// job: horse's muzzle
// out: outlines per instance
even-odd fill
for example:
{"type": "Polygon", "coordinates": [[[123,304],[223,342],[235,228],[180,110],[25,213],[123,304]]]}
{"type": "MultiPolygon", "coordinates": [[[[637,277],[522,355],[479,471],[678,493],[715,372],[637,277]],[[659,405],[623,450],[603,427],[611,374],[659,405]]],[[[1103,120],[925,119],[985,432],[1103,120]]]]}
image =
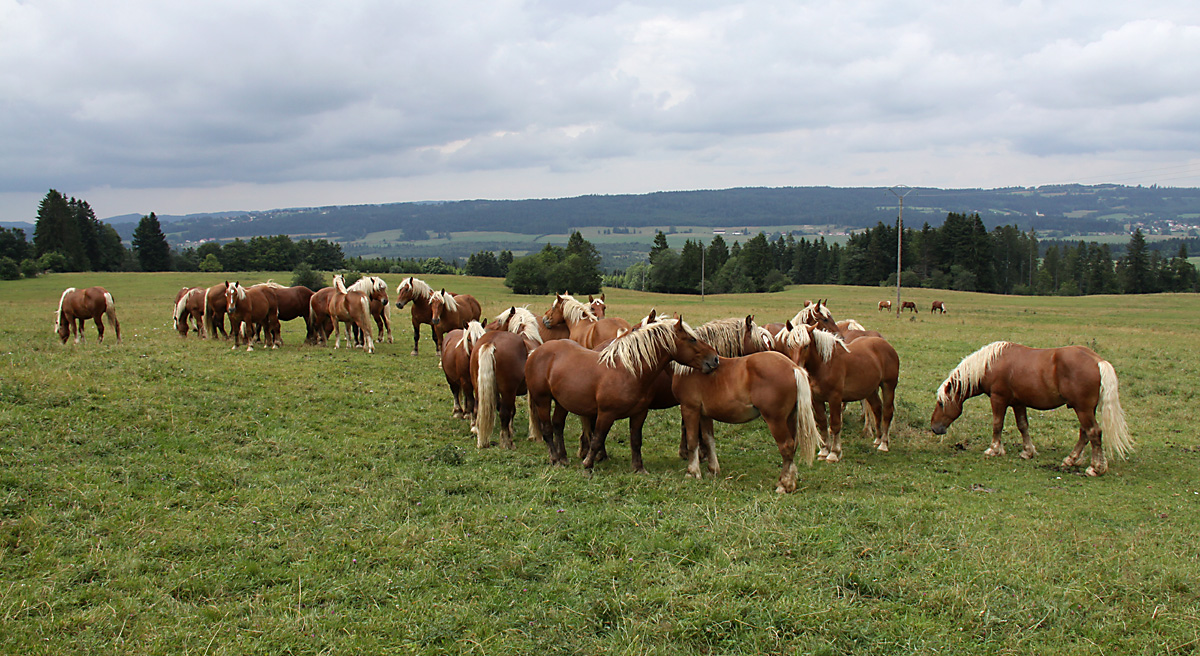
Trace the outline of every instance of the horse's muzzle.
{"type": "Polygon", "coordinates": [[[947,430],[947,425],[934,423],[935,424],[931,424],[931,429],[934,434],[938,435],[942,435],[946,434],[947,430]]]}
{"type": "Polygon", "coordinates": [[[542,322],[544,326],[548,329],[552,328],[553,327],[550,319],[543,317],[542,322]]]}
{"type": "Polygon", "coordinates": [[[439,324],[440,322],[440,317],[436,317],[431,319],[430,324],[431,326],[435,326],[439,324]]]}
{"type": "Polygon", "coordinates": [[[713,372],[719,367],[719,356],[714,355],[710,358],[706,358],[702,364],[701,371],[706,374],[713,372]]]}
{"type": "Polygon", "coordinates": [[[405,303],[401,302],[396,302],[395,306],[399,309],[403,309],[405,307],[405,303]]]}

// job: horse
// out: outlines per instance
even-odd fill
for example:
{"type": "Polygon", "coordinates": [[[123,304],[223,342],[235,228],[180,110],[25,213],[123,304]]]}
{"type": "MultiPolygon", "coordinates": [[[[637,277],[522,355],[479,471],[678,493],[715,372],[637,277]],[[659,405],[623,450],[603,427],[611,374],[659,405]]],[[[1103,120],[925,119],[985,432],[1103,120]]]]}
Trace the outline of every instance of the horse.
{"type": "Polygon", "coordinates": [[[903,301],[901,304],[901,309],[902,311],[907,309],[912,311],[915,314],[919,312],[914,302],[910,301],[903,301]]]}
{"type": "Polygon", "coordinates": [[[244,343],[248,351],[252,351],[256,336],[261,332],[265,338],[263,342],[272,348],[277,348],[280,342],[280,329],[278,317],[278,306],[274,290],[267,286],[257,285],[248,288],[235,281],[231,284],[226,282],[225,300],[230,321],[230,330],[234,337],[234,350],[244,343]]]}
{"type": "Polygon", "coordinates": [[[530,413],[536,420],[530,427],[546,442],[552,464],[566,465],[568,461],[563,438],[567,412],[578,415],[591,437],[586,449],[581,445],[582,467],[591,469],[604,449],[606,436],[616,420],[629,417],[632,470],[645,472],[641,454],[642,430],[651,400],[648,390],[660,372],[672,361],[710,373],[719,367],[720,358],[712,347],[699,340],[695,332],[680,317],[658,322],[624,334],[598,352],[587,349],[572,340],[557,340],[544,344],[529,355],[525,368],[530,413]],[[556,403],[552,418],[551,403],[556,403]]]}
{"type": "Polygon", "coordinates": [[[816,449],[818,429],[815,422],[808,374],[780,353],[767,351],[740,357],[724,357],[718,370],[706,375],[696,372],[675,374],[671,388],[679,402],[689,456],[687,476],[702,478],[699,465],[701,440],[707,446],[708,468],[714,477],[721,473],[715,450],[713,422],[745,423],[762,416],[776,442],[782,461],[782,468],[776,486],[776,493],[789,493],[795,490],[797,473],[795,458],[797,451],[810,466],[816,449]]]}
{"type": "Polygon", "coordinates": [[[932,301],[931,312],[939,312],[942,314],[946,314],[946,309],[945,304],[941,301],[932,301]]]}
{"type": "Polygon", "coordinates": [[[303,317],[306,327],[306,343],[315,343],[315,334],[309,311],[311,298],[315,292],[305,286],[299,286],[285,287],[272,281],[255,285],[251,288],[266,287],[274,293],[277,307],[277,318],[279,322],[288,321],[303,317]]]}
{"type": "Polygon", "coordinates": [[[71,287],[62,292],[56,314],[55,331],[62,344],[66,344],[68,337],[74,335],[74,343],[79,344],[84,342],[84,330],[86,320],[93,319],[98,333],[98,342],[102,343],[105,330],[101,318],[106,316],[116,335],[117,343],[121,343],[120,325],[116,315],[114,299],[110,293],[102,287],[96,286],[81,290],[71,287]]]}
{"type": "Polygon", "coordinates": [[[990,398],[992,413],[992,444],[984,453],[988,456],[1002,456],[1006,452],[1000,438],[1007,408],[1011,407],[1023,440],[1022,458],[1029,459],[1037,454],[1028,432],[1027,408],[1049,410],[1065,405],[1074,410],[1080,423],[1079,438],[1073,450],[1061,463],[1065,468],[1081,464],[1084,446],[1091,442],[1091,463],[1085,472],[1089,476],[1101,476],[1108,470],[1107,455],[1115,454],[1124,459],[1133,447],[1119,399],[1117,377],[1113,366],[1089,348],[1078,346],[1040,349],[999,340],[983,347],[964,358],[939,387],[931,420],[931,431],[942,436],[953,421],[959,417],[965,400],[986,393],[990,398]]]}
{"type": "Polygon", "coordinates": [[[569,330],[569,339],[576,342],[589,349],[605,341],[612,339],[630,329],[629,323],[622,318],[598,318],[591,309],[568,294],[557,295],[551,306],[543,315],[543,323],[548,330],[565,324],[569,330]]]}
{"type": "Polygon", "coordinates": [[[479,304],[473,296],[452,294],[443,289],[431,295],[429,303],[430,317],[430,323],[433,328],[435,342],[440,350],[442,341],[444,335],[454,329],[464,327],[471,321],[478,321],[481,316],[481,309],[479,304]]]}
{"type": "Polygon", "coordinates": [[[208,337],[215,338],[217,330],[221,333],[223,339],[228,339],[229,335],[226,331],[225,324],[225,317],[227,313],[226,293],[228,285],[227,281],[208,288],[205,295],[204,306],[204,321],[208,337]]]}
{"type": "Polygon", "coordinates": [[[599,297],[588,296],[588,306],[596,316],[599,319],[604,319],[606,312],[605,294],[601,293],[599,297]]]}
{"type": "Polygon", "coordinates": [[[516,397],[526,395],[525,365],[529,355],[541,346],[536,331],[518,333],[506,331],[490,331],[480,338],[470,357],[470,374],[474,381],[477,400],[476,408],[477,448],[487,448],[498,417],[500,428],[500,446],[513,450],[513,420],[516,410],[516,397]]]}
{"type": "MultiPolygon", "coordinates": [[[[397,295],[396,308],[403,309],[408,303],[412,302],[411,317],[414,334],[414,347],[410,355],[417,357],[421,324],[429,324],[431,319],[429,304],[433,291],[429,285],[421,280],[410,276],[399,283],[396,291],[397,295]]],[[[431,327],[436,350],[440,353],[441,347],[437,335],[431,327]]]]}
{"type": "Polygon", "coordinates": [[[369,300],[370,314],[374,318],[381,342],[385,331],[387,335],[386,342],[393,343],[390,318],[391,307],[388,295],[388,287],[386,282],[381,278],[374,276],[364,276],[348,287],[348,291],[356,291],[366,294],[369,300]]]}
{"type": "Polygon", "coordinates": [[[190,330],[194,330],[203,339],[206,335],[204,324],[204,299],[207,288],[201,287],[182,287],[176,296],[173,313],[173,323],[181,338],[185,338],[190,330]]]}
{"type": "Polygon", "coordinates": [[[364,350],[368,353],[374,353],[374,342],[370,327],[370,309],[368,297],[361,292],[352,292],[348,290],[341,275],[336,275],[333,280],[334,286],[321,289],[314,293],[310,301],[310,320],[313,326],[319,343],[327,343],[327,325],[332,319],[335,338],[335,349],[340,348],[340,324],[346,322],[348,340],[353,347],[353,339],[349,326],[354,325],[365,335],[364,350]]]}
{"type": "Polygon", "coordinates": [[[838,329],[837,334],[847,343],[851,342],[858,338],[867,336],[883,338],[883,335],[877,331],[867,329],[858,322],[852,319],[847,319],[836,323],[838,329]]]}
{"type": "Polygon", "coordinates": [[[474,428],[476,411],[475,394],[470,368],[471,355],[475,342],[485,334],[484,328],[478,321],[472,321],[464,328],[452,330],[445,336],[447,347],[443,349],[440,355],[441,368],[452,393],[453,401],[452,417],[457,419],[468,418],[474,428]]]}
{"type": "Polygon", "coordinates": [[[885,300],[883,301],[879,301],[878,306],[878,311],[890,310],[892,306],[891,301],[885,300]]]}
{"type": "Polygon", "coordinates": [[[875,433],[874,447],[883,452],[890,450],[889,431],[894,411],[894,399],[899,370],[899,359],[893,347],[884,339],[873,337],[863,337],[848,344],[835,335],[806,326],[790,327],[778,342],[786,355],[808,371],[813,392],[815,418],[822,437],[822,445],[817,457],[833,464],[841,459],[842,450],[840,438],[843,402],[866,400],[867,424],[875,433]],[[825,403],[830,407],[827,421],[825,403]]]}

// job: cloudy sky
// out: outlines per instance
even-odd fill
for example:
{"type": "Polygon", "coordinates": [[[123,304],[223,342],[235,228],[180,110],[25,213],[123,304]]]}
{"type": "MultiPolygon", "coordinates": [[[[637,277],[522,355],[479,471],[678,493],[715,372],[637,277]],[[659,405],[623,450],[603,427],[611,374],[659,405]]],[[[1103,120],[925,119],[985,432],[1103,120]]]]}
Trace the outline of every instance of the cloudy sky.
{"type": "Polygon", "coordinates": [[[91,202],[100,217],[155,211],[162,214],[442,199],[537,198],[745,186],[893,186],[990,187],[1074,182],[1200,186],[1200,3],[1110,0],[927,2],[832,0],[813,2],[677,0],[618,2],[603,0],[336,0],[71,1],[67,0],[0,0],[0,221],[34,220],[38,202],[50,187],[91,202]]]}

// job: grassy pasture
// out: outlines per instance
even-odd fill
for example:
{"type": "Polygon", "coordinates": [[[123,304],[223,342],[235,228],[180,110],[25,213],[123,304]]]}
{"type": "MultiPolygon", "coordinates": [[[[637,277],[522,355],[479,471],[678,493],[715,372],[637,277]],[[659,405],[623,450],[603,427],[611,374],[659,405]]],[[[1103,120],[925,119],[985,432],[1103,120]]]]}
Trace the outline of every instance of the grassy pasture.
{"type": "MultiPolygon", "coordinates": [[[[169,304],[180,285],[218,283],[221,274],[66,274],[0,284],[0,652],[18,654],[546,653],[995,654],[1195,653],[1200,647],[1200,418],[1193,392],[1200,363],[1196,342],[1197,296],[1026,298],[915,290],[920,315],[897,319],[874,310],[890,290],[804,286],[780,294],[698,299],[609,290],[610,314],[636,320],[650,308],[681,312],[690,323],[754,312],[761,323],[788,318],[807,298],[828,297],[837,318],[852,317],[887,334],[902,358],[892,453],[875,454],[848,421],[845,462],[804,468],[795,494],[776,496],[777,451],[761,422],[716,429],[724,473],[718,480],[684,481],[677,454],[678,412],[658,411],[646,425],[646,476],[629,473],[625,424],[609,435],[612,458],[593,473],[547,467],[544,446],[523,441],[525,410],[518,412],[518,450],[476,450],[463,422],[450,419],[450,402],[427,332],[414,359],[407,311],[395,315],[395,341],[374,353],[301,346],[302,326],[286,325],[283,350],[232,351],[225,343],[178,338],[170,328],[169,304]],[[944,438],[926,430],[933,390],[964,354],[1002,337],[1036,346],[1087,344],[1114,363],[1137,449],[1098,480],[1058,467],[1078,432],[1070,410],[1029,413],[1038,457],[1020,461],[1010,414],[1007,458],[983,458],[991,420],[985,399],[975,399],[944,438]],[[50,329],[61,289],[101,284],[115,294],[125,343],[97,345],[91,326],[84,346],[60,346],[50,329]],[[951,314],[931,317],[926,310],[935,298],[946,302],[951,314]]],[[[543,310],[549,299],[512,296],[498,281],[430,276],[429,283],[477,295],[489,316],[515,303],[543,310]]]]}

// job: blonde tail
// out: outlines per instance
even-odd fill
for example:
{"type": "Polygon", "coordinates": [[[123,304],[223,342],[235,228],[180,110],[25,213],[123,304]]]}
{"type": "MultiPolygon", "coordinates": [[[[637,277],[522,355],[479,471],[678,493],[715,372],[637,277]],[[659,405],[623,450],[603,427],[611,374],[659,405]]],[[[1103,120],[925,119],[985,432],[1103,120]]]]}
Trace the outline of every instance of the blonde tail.
{"type": "Polygon", "coordinates": [[[534,403],[533,394],[527,396],[529,420],[529,441],[544,441],[543,432],[540,429],[540,424],[538,420],[536,408],[534,403]]]}
{"type": "Polygon", "coordinates": [[[203,317],[202,321],[207,334],[215,338],[215,324],[211,315],[211,311],[209,305],[209,298],[208,289],[205,287],[204,294],[203,317]]]}
{"type": "Polygon", "coordinates": [[[476,405],[475,409],[477,434],[477,447],[482,449],[490,446],[490,439],[495,427],[497,410],[496,373],[495,345],[488,343],[480,347],[478,357],[478,373],[475,387],[476,405]]]}
{"type": "Polygon", "coordinates": [[[1103,448],[1108,456],[1116,455],[1124,459],[1134,446],[1126,424],[1123,410],[1120,404],[1118,393],[1118,380],[1115,370],[1108,361],[1100,361],[1099,368],[1101,377],[1100,398],[1097,407],[1102,433],[1103,448]]]}
{"type": "Polygon", "coordinates": [[[807,372],[801,368],[795,368],[794,373],[797,397],[795,410],[797,422],[796,429],[796,451],[804,460],[807,465],[812,465],[817,447],[819,433],[815,420],[812,404],[812,395],[807,372]]]}
{"type": "Polygon", "coordinates": [[[364,344],[366,353],[374,353],[374,348],[371,324],[372,325],[369,300],[365,294],[361,297],[362,327],[365,339],[364,344]]]}
{"type": "Polygon", "coordinates": [[[115,302],[111,293],[105,292],[104,296],[106,303],[105,313],[111,326],[115,333],[116,338],[118,345],[122,341],[119,322],[116,315],[115,302]]]}

